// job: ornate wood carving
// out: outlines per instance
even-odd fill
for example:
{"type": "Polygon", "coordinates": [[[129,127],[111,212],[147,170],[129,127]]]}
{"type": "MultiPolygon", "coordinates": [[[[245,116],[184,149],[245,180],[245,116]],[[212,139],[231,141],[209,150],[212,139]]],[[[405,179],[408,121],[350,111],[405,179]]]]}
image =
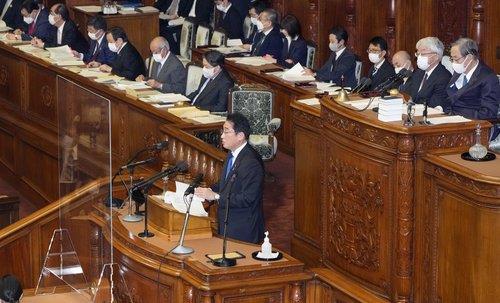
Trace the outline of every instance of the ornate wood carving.
{"type": "Polygon", "coordinates": [[[188,303],[194,303],[194,289],[192,285],[190,285],[184,284],[183,302],[188,303]]]}
{"type": "Polygon", "coordinates": [[[304,302],[303,289],[302,283],[297,282],[293,284],[291,290],[291,298],[293,303],[302,303],[304,302]]]}
{"type": "Polygon", "coordinates": [[[329,164],[326,175],[326,186],[329,190],[327,200],[327,239],[326,254],[327,258],[334,258],[334,254],[338,254],[353,264],[374,271],[380,267],[380,234],[378,220],[383,207],[383,203],[381,191],[381,181],[373,177],[371,173],[343,160],[336,159],[331,155],[328,160],[329,164]]]}
{"type": "Polygon", "coordinates": [[[447,46],[448,46],[458,38],[456,37],[466,36],[467,22],[466,18],[464,18],[464,14],[468,11],[467,5],[467,1],[458,0],[441,0],[436,2],[437,6],[437,14],[439,17],[439,22],[437,22],[437,33],[441,41],[447,46]]]}
{"type": "Polygon", "coordinates": [[[306,113],[300,110],[292,110],[293,119],[296,120],[300,121],[306,124],[318,129],[322,127],[322,122],[320,118],[306,113]]]}
{"type": "Polygon", "coordinates": [[[318,36],[320,24],[318,21],[320,18],[320,11],[319,13],[320,4],[318,0],[309,0],[309,16],[308,29],[309,35],[311,40],[318,42],[323,38],[318,36]]]}
{"type": "Polygon", "coordinates": [[[48,85],[45,85],[41,87],[40,95],[42,100],[42,102],[45,106],[49,108],[52,106],[53,102],[53,93],[51,89],[48,85]]]}
{"type": "Polygon", "coordinates": [[[471,29],[472,33],[471,34],[472,39],[476,41],[478,44],[480,55],[482,58],[484,53],[483,49],[484,33],[484,9],[483,0],[475,0],[472,9],[472,25],[471,29]]]}
{"type": "Polygon", "coordinates": [[[395,48],[396,40],[395,42],[396,20],[396,0],[389,0],[389,2],[386,23],[386,36],[388,44],[388,57],[392,57],[392,55],[390,55],[395,53],[395,48]]]}
{"type": "Polygon", "coordinates": [[[356,18],[356,0],[346,0],[345,3],[346,10],[345,23],[346,21],[345,27],[346,29],[349,34],[349,46],[354,53],[357,47],[357,43],[356,18]]]}
{"type": "Polygon", "coordinates": [[[8,82],[8,69],[6,65],[2,64],[1,66],[0,64],[0,86],[7,86],[8,82]]]}
{"type": "Polygon", "coordinates": [[[449,182],[461,188],[464,188],[476,194],[486,196],[497,197],[500,193],[500,192],[497,192],[497,188],[481,182],[477,182],[468,178],[466,178],[449,170],[445,169],[441,167],[434,167],[431,169],[426,168],[426,173],[430,173],[445,179],[449,182]]]}
{"type": "Polygon", "coordinates": [[[429,150],[436,149],[458,147],[463,147],[470,146],[472,141],[472,132],[468,133],[461,133],[453,135],[449,134],[435,134],[427,136],[420,136],[416,137],[415,148],[417,153],[421,153],[429,150]]]}

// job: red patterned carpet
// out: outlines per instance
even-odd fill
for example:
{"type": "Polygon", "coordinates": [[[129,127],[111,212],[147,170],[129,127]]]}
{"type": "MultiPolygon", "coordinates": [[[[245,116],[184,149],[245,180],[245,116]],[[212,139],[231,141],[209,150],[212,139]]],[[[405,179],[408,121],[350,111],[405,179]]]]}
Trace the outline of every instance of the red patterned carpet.
{"type": "MultiPolygon", "coordinates": [[[[290,244],[293,227],[293,223],[294,175],[293,158],[285,154],[279,152],[276,157],[272,162],[266,163],[266,171],[271,173],[275,178],[275,182],[266,182],[264,190],[264,208],[266,224],[266,228],[270,233],[270,240],[273,246],[290,253],[290,244]]],[[[37,209],[36,207],[22,196],[4,180],[0,179],[0,195],[20,196],[20,218],[26,217],[37,209]]]]}

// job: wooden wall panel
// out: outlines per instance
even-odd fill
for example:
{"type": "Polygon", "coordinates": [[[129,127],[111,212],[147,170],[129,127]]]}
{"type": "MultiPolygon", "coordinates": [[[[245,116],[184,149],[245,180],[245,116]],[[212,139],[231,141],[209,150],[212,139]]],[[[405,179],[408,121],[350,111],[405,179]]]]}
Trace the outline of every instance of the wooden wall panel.
{"type": "Polygon", "coordinates": [[[14,143],[15,137],[10,127],[7,127],[4,123],[0,121],[0,162],[5,166],[12,171],[14,171],[14,143]]]}
{"type": "Polygon", "coordinates": [[[26,106],[27,114],[35,118],[46,126],[52,129],[57,129],[58,122],[57,121],[57,100],[56,77],[56,73],[42,67],[30,64],[28,64],[27,78],[28,95],[26,102],[26,106]]]}
{"type": "Polygon", "coordinates": [[[20,75],[24,72],[23,71],[21,63],[13,58],[8,58],[2,51],[2,58],[4,58],[0,63],[0,100],[4,103],[8,104],[12,107],[18,109],[21,105],[22,88],[21,87],[22,84],[21,79],[24,78],[20,75]]]}

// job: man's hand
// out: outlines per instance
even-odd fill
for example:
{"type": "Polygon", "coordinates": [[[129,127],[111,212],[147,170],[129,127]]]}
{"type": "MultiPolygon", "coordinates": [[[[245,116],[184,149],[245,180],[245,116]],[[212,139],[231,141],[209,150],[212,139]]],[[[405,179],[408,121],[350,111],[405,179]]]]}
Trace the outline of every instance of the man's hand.
{"type": "Polygon", "coordinates": [[[20,36],[18,34],[12,33],[8,33],[6,36],[7,39],[10,40],[20,40],[20,36]]]}
{"type": "Polygon", "coordinates": [[[101,66],[101,63],[94,61],[90,62],[86,65],[88,66],[86,67],[93,68],[101,66]]]}
{"type": "Polygon", "coordinates": [[[108,73],[112,71],[112,67],[109,66],[105,64],[101,65],[100,64],[99,70],[103,72],[108,72],[108,73]]]}
{"type": "Polygon", "coordinates": [[[74,50],[71,51],[71,52],[74,57],[76,58],[80,58],[80,54],[81,55],[78,51],[74,50]]]}
{"type": "Polygon", "coordinates": [[[34,37],[31,41],[31,45],[32,45],[39,48],[44,48],[44,43],[41,39],[34,37]]]}
{"type": "Polygon", "coordinates": [[[216,193],[214,192],[209,188],[202,187],[198,187],[197,189],[196,187],[194,194],[199,197],[203,198],[209,201],[217,200],[216,199],[216,193]]]}
{"type": "Polygon", "coordinates": [[[162,83],[159,82],[153,79],[151,79],[147,81],[146,84],[151,87],[157,89],[161,88],[162,83]]]}
{"type": "Polygon", "coordinates": [[[145,81],[145,79],[144,75],[140,75],[136,77],[135,81],[140,82],[145,81]]]}
{"type": "Polygon", "coordinates": [[[314,77],[314,72],[310,69],[309,68],[305,68],[302,72],[303,75],[313,75],[314,77]]]}
{"type": "Polygon", "coordinates": [[[14,30],[13,34],[16,35],[20,35],[24,32],[20,29],[15,29],[17,30],[14,30]]]}
{"type": "Polygon", "coordinates": [[[252,45],[250,44],[243,44],[241,47],[244,49],[249,51],[250,50],[252,45]]]}
{"type": "Polygon", "coordinates": [[[290,64],[293,64],[293,60],[291,59],[287,59],[284,61],[290,64]]]}

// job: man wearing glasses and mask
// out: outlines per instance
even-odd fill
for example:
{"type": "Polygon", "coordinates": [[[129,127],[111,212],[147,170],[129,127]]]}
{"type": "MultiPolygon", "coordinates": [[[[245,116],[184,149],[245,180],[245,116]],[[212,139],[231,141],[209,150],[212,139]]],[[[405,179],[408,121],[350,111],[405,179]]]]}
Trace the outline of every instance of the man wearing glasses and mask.
{"type": "Polygon", "coordinates": [[[227,236],[230,238],[253,243],[258,243],[263,239],[264,225],[263,207],[262,203],[264,174],[264,165],[260,156],[248,142],[251,130],[250,125],[246,117],[239,113],[233,113],[228,115],[223,127],[221,138],[223,147],[229,151],[222,170],[219,182],[209,188],[198,187],[194,190],[196,195],[209,201],[218,201],[218,228],[219,234],[223,234],[226,203],[228,202],[228,195],[230,191],[227,236]],[[232,186],[230,182],[234,175],[232,186]]]}
{"type": "Polygon", "coordinates": [[[493,120],[498,119],[498,111],[500,99],[500,87],[497,75],[487,66],[479,60],[479,55],[477,43],[469,38],[461,38],[452,44],[450,53],[454,73],[447,87],[447,92],[451,106],[451,113],[459,115],[472,119],[480,119],[493,120]]]}
{"type": "Polygon", "coordinates": [[[381,37],[377,36],[371,39],[367,51],[369,60],[373,65],[368,72],[368,76],[371,80],[371,84],[366,90],[372,90],[388,79],[390,77],[396,75],[393,66],[388,61],[385,57],[387,53],[388,46],[386,40],[381,37]]]}

